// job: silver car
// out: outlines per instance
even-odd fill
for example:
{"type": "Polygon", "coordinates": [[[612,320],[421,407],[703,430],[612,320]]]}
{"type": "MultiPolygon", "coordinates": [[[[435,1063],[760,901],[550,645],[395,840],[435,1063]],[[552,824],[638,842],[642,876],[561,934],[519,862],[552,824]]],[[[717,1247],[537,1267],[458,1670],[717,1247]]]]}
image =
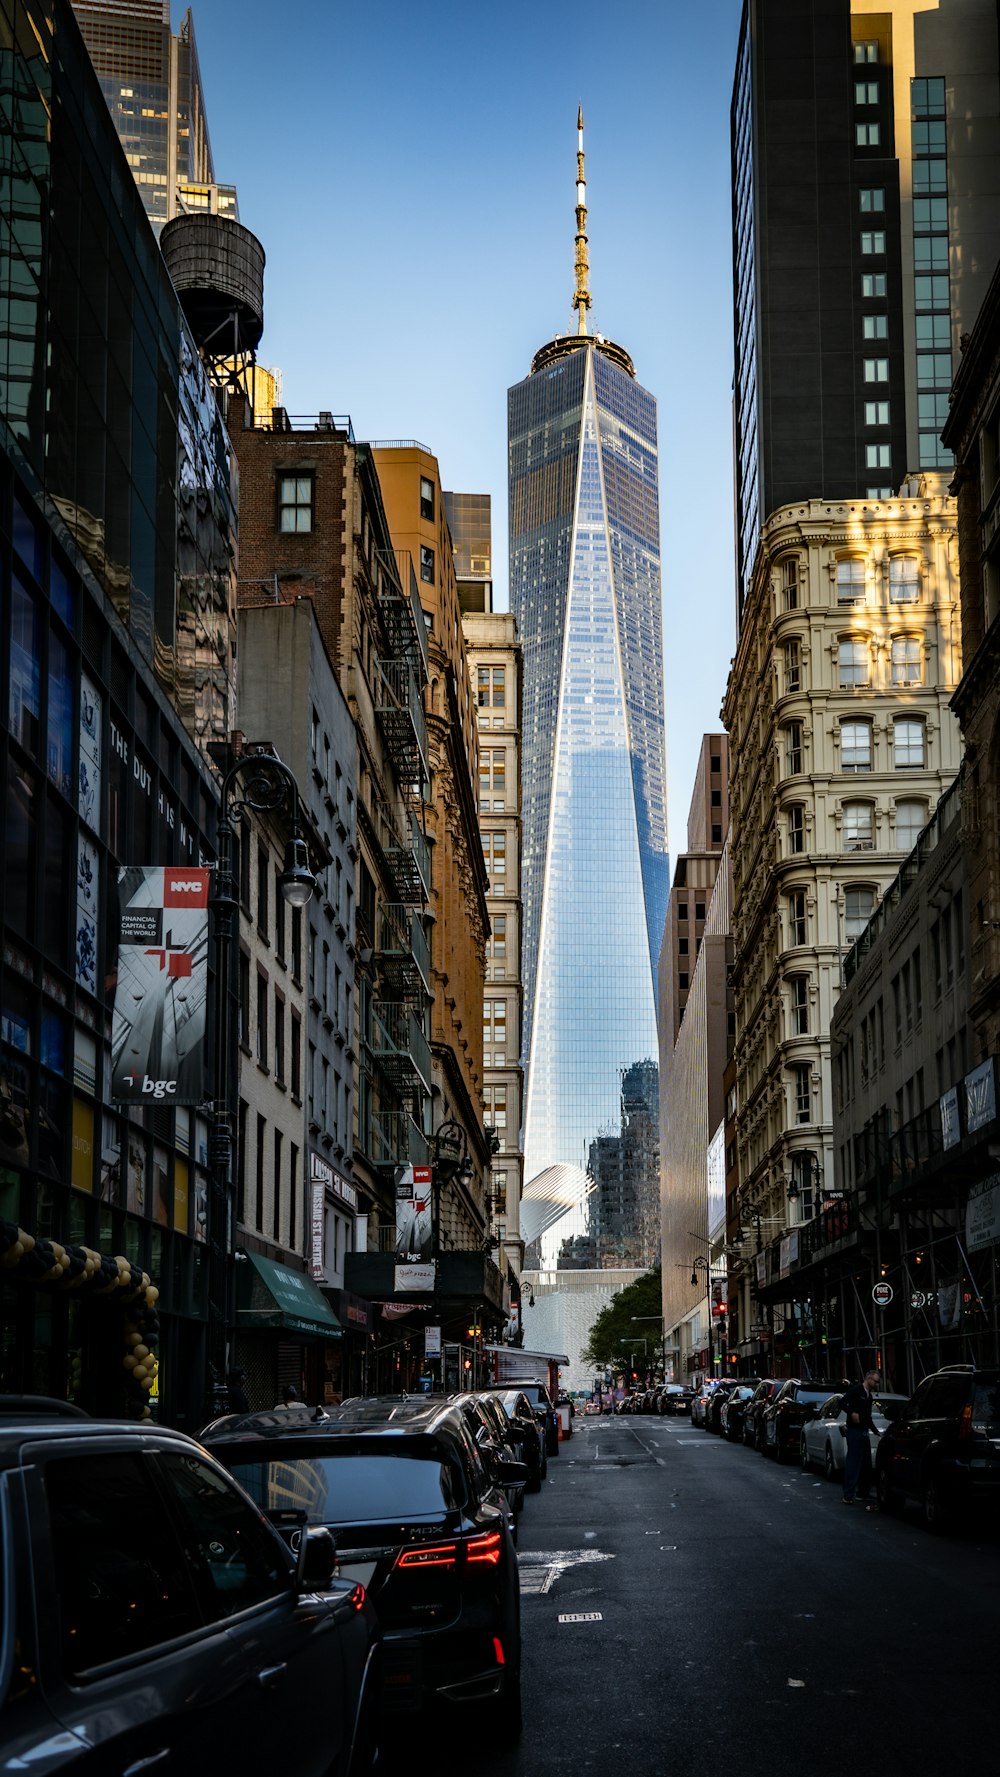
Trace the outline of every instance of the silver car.
{"type": "MultiPolygon", "coordinates": [[[[838,1392],[822,1403],[802,1428],[800,1454],[803,1467],[821,1466],[828,1479],[833,1479],[843,1470],[846,1454],[846,1415],[841,1409],[842,1392],[838,1392]]],[[[883,1432],[894,1415],[910,1397],[898,1394],[880,1393],[872,1397],[873,1424],[877,1432],[883,1432]],[[886,1414],[885,1407],[890,1407],[890,1414],[886,1414]]],[[[873,1465],[878,1439],[874,1432],[870,1435],[873,1465]]]]}

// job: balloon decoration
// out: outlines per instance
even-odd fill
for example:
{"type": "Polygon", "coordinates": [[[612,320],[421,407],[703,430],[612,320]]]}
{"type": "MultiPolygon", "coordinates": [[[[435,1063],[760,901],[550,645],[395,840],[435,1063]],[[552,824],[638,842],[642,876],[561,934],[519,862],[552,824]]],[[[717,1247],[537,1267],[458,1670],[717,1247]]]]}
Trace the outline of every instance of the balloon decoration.
{"type": "Polygon", "coordinates": [[[129,1418],[150,1419],[149,1397],[156,1371],[155,1348],[159,1337],[158,1290],[146,1273],[122,1255],[110,1256],[84,1246],[64,1245],[54,1240],[32,1236],[14,1223],[0,1218],[0,1275],[7,1273],[21,1281],[73,1291],[87,1297],[115,1297],[128,1309],[125,1318],[125,1391],[129,1418]]]}

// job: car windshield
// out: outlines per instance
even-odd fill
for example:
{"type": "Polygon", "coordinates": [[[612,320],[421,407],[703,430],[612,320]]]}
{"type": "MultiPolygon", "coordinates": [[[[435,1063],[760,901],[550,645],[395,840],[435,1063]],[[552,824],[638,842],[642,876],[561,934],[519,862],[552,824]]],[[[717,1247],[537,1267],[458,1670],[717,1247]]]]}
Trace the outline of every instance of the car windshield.
{"type": "Polygon", "coordinates": [[[443,1512],[458,1508],[464,1501],[464,1489],[458,1468],[440,1460],[440,1452],[416,1454],[346,1445],[343,1450],[287,1450],[278,1455],[270,1448],[249,1462],[243,1452],[230,1465],[232,1473],[264,1512],[295,1510],[305,1511],[308,1524],[319,1525],[440,1518],[443,1512]]]}
{"type": "Polygon", "coordinates": [[[795,1399],[806,1404],[815,1403],[825,1403],[829,1398],[829,1392],[827,1388],[819,1389],[800,1388],[795,1391],[795,1399]]]}

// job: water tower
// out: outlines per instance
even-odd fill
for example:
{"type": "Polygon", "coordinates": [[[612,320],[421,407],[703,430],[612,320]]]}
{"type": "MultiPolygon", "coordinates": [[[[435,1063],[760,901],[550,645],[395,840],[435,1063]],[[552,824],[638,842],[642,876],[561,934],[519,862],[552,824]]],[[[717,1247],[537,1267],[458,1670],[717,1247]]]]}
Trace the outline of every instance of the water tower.
{"type": "Polygon", "coordinates": [[[179,214],[163,225],[159,242],[165,263],[210,379],[219,388],[243,389],[253,403],[256,350],[263,331],[263,278],[265,255],[261,243],[247,228],[225,216],[203,212],[179,214]]]}

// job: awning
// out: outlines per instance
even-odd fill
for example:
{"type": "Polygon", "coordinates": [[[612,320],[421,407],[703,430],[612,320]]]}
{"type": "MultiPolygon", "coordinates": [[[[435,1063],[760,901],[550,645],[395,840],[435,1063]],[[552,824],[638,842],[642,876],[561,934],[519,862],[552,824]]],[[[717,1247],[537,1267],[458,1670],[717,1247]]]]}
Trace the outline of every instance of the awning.
{"type": "Polygon", "coordinates": [[[246,1252],[245,1261],[238,1266],[237,1325],[244,1330],[285,1330],[333,1339],[341,1339],[343,1328],[316,1283],[303,1273],[253,1252],[246,1252]]]}

